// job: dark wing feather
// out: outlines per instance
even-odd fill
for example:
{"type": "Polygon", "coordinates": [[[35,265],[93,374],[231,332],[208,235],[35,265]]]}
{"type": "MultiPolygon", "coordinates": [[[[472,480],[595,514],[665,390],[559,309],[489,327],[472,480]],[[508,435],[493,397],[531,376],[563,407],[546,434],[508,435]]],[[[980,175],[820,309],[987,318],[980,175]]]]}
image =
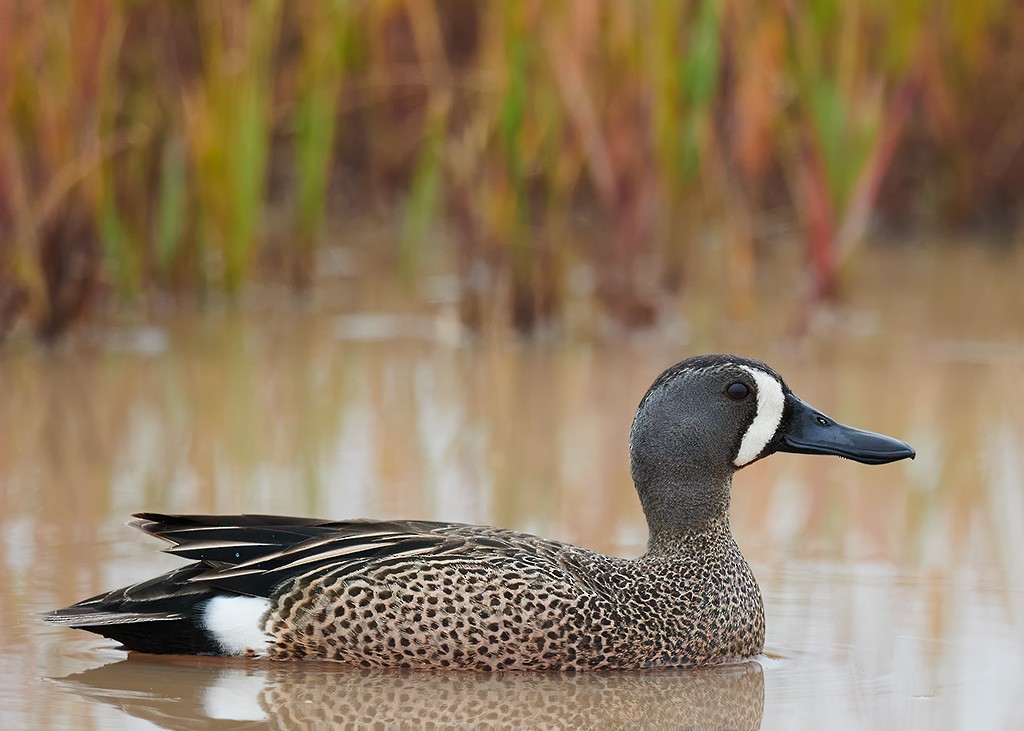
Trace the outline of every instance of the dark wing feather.
{"type": "Polygon", "coordinates": [[[215,654],[220,650],[215,642],[196,622],[197,606],[215,595],[215,591],[207,585],[192,583],[192,579],[208,568],[200,564],[192,564],[155,578],[93,597],[68,607],[43,614],[42,619],[48,623],[87,630],[121,642],[127,648],[143,652],[215,654]]]}
{"type": "Polygon", "coordinates": [[[47,622],[86,629],[120,641],[128,648],[148,652],[217,653],[221,650],[202,623],[202,610],[208,598],[229,593],[270,598],[275,589],[301,576],[351,575],[371,566],[378,572],[417,561],[480,559],[515,553],[534,556],[550,568],[558,565],[563,546],[520,533],[455,524],[420,521],[335,521],[256,515],[228,516],[187,516],[144,513],[136,515],[132,525],[173,545],[165,551],[193,560],[192,564],[147,581],[106,593],[43,616],[47,622]]]}
{"type": "Polygon", "coordinates": [[[334,521],[262,515],[218,516],[142,513],[134,516],[133,526],[172,544],[165,552],[197,561],[205,569],[190,579],[194,583],[225,592],[267,597],[279,586],[297,576],[352,569],[385,560],[448,555],[467,549],[470,544],[499,543],[485,538],[472,540],[449,533],[467,527],[457,524],[423,521],[385,521],[363,520],[334,521]]]}
{"type": "Polygon", "coordinates": [[[371,563],[378,564],[388,560],[423,559],[461,552],[465,548],[466,540],[442,535],[375,530],[371,532],[309,540],[281,551],[234,566],[214,569],[192,579],[195,583],[205,583],[227,591],[258,596],[269,596],[275,588],[300,576],[320,575],[332,572],[350,573],[371,563]]]}
{"type": "Polygon", "coordinates": [[[169,515],[154,513],[138,513],[129,525],[172,544],[165,552],[170,554],[205,563],[213,567],[234,566],[262,559],[294,546],[320,538],[358,537],[363,536],[372,537],[380,533],[425,533],[441,528],[446,524],[421,521],[397,521],[393,522],[364,520],[334,521],[266,515],[219,516],[215,515],[169,515]]]}
{"type": "Polygon", "coordinates": [[[206,569],[200,565],[192,564],[151,579],[95,596],[77,603],[69,607],[44,614],[46,621],[67,626],[80,626],[92,623],[101,615],[111,615],[107,622],[122,622],[133,621],[128,617],[143,618],[152,621],[179,619],[186,614],[197,599],[211,596],[209,587],[191,582],[206,569]],[[121,620],[114,620],[113,615],[121,616],[121,620]]]}

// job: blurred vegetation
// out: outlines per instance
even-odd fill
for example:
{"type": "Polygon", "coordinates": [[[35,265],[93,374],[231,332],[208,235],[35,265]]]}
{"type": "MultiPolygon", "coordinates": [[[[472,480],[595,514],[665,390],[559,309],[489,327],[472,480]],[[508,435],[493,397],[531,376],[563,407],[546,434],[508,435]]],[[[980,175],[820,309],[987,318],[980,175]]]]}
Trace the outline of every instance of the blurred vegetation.
{"type": "Polygon", "coordinates": [[[728,294],[742,303],[757,272],[757,247],[773,244],[771,220],[794,221],[802,232],[784,245],[803,245],[811,299],[834,296],[841,268],[877,216],[895,225],[1015,222],[1024,181],[1024,3],[999,0],[806,0],[788,3],[699,0],[512,0],[488,4],[470,0],[323,0],[92,0],[88,2],[0,2],[0,338],[21,320],[49,339],[80,320],[103,295],[147,301],[155,292],[236,294],[254,280],[281,280],[302,291],[316,282],[319,249],[346,244],[346,234],[368,215],[394,223],[394,236],[380,238],[385,272],[408,288],[421,284],[427,258],[443,254],[457,276],[460,319],[475,329],[498,317],[524,332],[559,319],[569,291],[583,283],[602,313],[627,327],[651,323],[664,299],[686,282],[688,251],[711,230],[728,272],[728,294]]]}

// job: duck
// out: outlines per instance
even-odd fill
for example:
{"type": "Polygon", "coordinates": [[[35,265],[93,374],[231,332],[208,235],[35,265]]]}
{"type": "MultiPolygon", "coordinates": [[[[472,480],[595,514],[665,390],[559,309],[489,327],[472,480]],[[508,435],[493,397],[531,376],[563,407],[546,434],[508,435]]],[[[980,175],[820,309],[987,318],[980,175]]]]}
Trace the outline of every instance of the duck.
{"type": "Polygon", "coordinates": [[[415,520],[329,520],[261,515],[202,515],[136,514],[130,525],[171,545],[164,551],[191,562],[162,575],[42,615],[51,624],[86,630],[117,641],[129,652],[250,657],[272,660],[318,659],[360,668],[565,671],[618,670],[700,666],[750,659],[763,652],[765,636],[764,602],[754,575],[732,536],[728,519],[734,473],[776,452],[835,456],[877,466],[917,456],[910,444],[891,437],[843,425],[798,398],[774,369],[760,361],[733,354],[691,356],[661,372],[639,402],[629,433],[630,470],[649,530],[647,550],[639,557],[623,558],[505,528],[415,520]]]}

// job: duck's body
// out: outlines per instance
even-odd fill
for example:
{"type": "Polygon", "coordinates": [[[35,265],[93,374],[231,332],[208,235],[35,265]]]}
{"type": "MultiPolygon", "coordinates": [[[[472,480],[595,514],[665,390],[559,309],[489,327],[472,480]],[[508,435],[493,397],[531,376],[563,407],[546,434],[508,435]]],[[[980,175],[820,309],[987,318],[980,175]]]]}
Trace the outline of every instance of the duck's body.
{"type": "Polygon", "coordinates": [[[712,663],[757,655],[764,644],[763,604],[756,580],[729,532],[728,507],[732,472],[771,451],[828,452],[876,463],[914,455],[903,442],[839,426],[814,411],[809,418],[778,376],[765,365],[733,356],[706,356],[679,363],[656,380],[639,407],[630,440],[633,472],[652,534],[647,554],[635,559],[611,557],[570,545],[498,528],[427,522],[322,521],[264,516],[170,516],[140,513],[133,525],[174,544],[168,551],[196,562],[156,579],[97,597],[47,615],[48,621],[98,632],[138,651],[254,656],[282,659],[315,657],[366,667],[565,670],[665,667],[712,663]],[[854,445],[807,434],[823,422],[854,445]],[[726,438],[719,455],[714,445],[726,438]]]}
{"type": "Polygon", "coordinates": [[[367,667],[567,670],[597,668],[636,668],[712,662],[755,655],[763,647],[764,625],[760,592],[723,519],[677,542],[655,547],[640,559],[617,558],[522,533],[481,526],[419,522],[305,522],[269,516],[170,516],[141,514],[134,525],[177,545],[169,551],[200,561],[158,580],[119,590],[64,610],[60,622],[92,630],[143,651],[265,656],[277,659],[316,657],[367,667]],[[266,556],[240,561],[259,549],[266,556]],[[97,621],[136,618],[141,620],[103,623],[97,621]]]}

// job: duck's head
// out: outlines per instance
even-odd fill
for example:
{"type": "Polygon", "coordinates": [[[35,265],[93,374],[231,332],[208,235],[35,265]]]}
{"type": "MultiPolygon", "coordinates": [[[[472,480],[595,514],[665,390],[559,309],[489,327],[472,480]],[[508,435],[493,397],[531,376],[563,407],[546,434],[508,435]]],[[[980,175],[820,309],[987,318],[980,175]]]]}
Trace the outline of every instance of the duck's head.
{"type": "Polygon", "coordinates": [[[688,358],[660,374],[639,404],[630,434],[631,470],[651,529],[682,527],[708,519],[727,510],[732,473],[774,452],[835,455],[868,464],[881,464],[916,456],[912,447],[900,440],[840,424],[798,398],[775,371],[760,361],[729,355],[707,355],[688,358]]]}

